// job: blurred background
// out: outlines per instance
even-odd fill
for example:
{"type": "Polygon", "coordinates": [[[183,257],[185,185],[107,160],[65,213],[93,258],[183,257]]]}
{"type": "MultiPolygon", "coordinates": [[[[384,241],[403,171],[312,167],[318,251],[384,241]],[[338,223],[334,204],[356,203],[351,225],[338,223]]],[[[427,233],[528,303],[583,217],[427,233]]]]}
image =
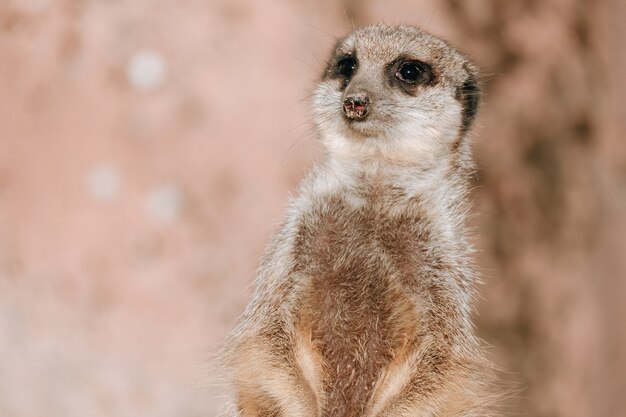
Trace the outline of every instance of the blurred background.
{"type": "Polygon", "coordinates": [[[506,2],[501,0],[342,0],[158,0],[1,0],[0,13],[0,417],[143,416],[217,416],[223,400],[213,396],[205,364],[246,303],[257,262],[300,178],[320,155],[309,118],[309,96],[335,38],[357,25],[378,22],[415,24],[444,37],[470,55],[482,69],[485,98],[475,129],[477,172],[473,194],[478,266],[484,278],[475,318],[480,336],[490,345],[489,354],[502,369],[502,379],[516,390],[503,404],[510,415],[546,417],[626,416],[626,109],[625,2],[617,0],[531,0],[506,2]]]}

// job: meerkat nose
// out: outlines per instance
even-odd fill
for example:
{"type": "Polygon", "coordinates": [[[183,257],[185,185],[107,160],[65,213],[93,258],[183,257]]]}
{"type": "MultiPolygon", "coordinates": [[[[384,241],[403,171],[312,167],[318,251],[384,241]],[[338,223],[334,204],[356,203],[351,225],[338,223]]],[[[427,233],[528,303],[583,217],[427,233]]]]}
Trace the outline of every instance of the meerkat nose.
{"type": "Polygon", "coordinates": [[[369,104],[369,100],[367,96],[361,95],[356,95],[352,96],[349,96],[344,99],[343,106],[343,111],[348,119],[357,120],[362,120],[367,116],[368,112],[369,104]]]}

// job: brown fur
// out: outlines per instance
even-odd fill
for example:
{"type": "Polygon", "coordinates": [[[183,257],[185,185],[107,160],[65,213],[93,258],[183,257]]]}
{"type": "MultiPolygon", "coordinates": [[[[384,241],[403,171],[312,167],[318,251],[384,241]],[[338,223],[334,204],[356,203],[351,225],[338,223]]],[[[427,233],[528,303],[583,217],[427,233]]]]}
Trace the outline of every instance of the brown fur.
{"type": "Polygon", "coordinates": [[[340,41],[318,89],[315,107],[319,132],[329,150],[328,158],[306,178],[260,268],[255,294],[229,342],[226,363],[234,392],[236,415],[244,417],[368,417],[437,416],[442,417],[487,415],[489,393],[483,382],[488,370],[470,321],[469,313],[474,281],[464,223],[466,178],[471,166],[466,134],[477,103],[476,72],[464,57],[438,39],[411,27],[388,27],[379,25],[359,30],[340,41]],[[438,81],[427,85],[411,85],[410,94],[381,75],[408,54],[431,65],[438,81]],[[367,130],[350,124],[340,115],[341,98],[355,88],[370,95],[373,105],[367,130]],[[347,51],[362,59],[352,79],[338,79],[332,65],[347,51]],[[394,128],[393,121],[416,123],[415,138],[406,138],[402,127],[394,128]],[[441,129],[429,128],[429,117],[439,117],[441,129]],[[375,124],[376,120],[391,124],[383,129],[375,124]],[[397,113],[403,106],[413,113],[397,113]]]}

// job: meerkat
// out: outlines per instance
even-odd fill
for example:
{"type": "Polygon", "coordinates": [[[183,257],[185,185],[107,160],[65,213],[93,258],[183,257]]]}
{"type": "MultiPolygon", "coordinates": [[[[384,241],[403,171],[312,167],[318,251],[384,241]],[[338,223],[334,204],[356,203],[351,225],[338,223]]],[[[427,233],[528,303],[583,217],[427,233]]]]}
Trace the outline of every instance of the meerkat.
{"type": "Polygon", "coordinates": [[[487,364],[471,321],[471,304],[476,280],[466,226],[468,178],[473,170],[468,132],[480,101],[476,66],[446,42],[415,27],[378,25],[359,28],[338,41],[313,95],[313,114],[317,132],[325,150],[325,158],[304,178],[281,226],[261,264],[253,297],[228,341],[225,358],[226,369],[233,393],[235,417],[449,417],[488,416],[487,364]]]}

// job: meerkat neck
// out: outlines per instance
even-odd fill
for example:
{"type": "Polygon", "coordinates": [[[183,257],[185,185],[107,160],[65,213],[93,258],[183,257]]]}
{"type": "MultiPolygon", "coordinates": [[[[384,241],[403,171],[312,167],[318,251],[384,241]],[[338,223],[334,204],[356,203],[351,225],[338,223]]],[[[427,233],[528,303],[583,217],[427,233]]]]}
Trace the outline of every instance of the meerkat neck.
{"type": "Polygon", "coordinates": [[[438,157],[436,163],[423,163],[418,165],[378,158],[365,159],[347,158],[340,158],[330,155],[323,165],[326,179],[332,179],[334,184],[343,185],[348,189],[356,187],[364,182],[368,183],[375,182],[383,187],[387,186],[396,190],[402,190],[408,198],[419,196],[427,197],[446,196],[450,199],[462,199],[465,193],[467,173],[454,162],[453,158],[438,157]]]}
{"type": "Polygon", "coordinates": [[[340,195],[355,207],[363,207],[374,204],[380,209],[388,210],[390,214],[406,211],[409,207],[417,205],[420,216],[426,215],[436,231],[437,240],[444,246],[455,249],[461,253],[471,250],[464,237],[466,233],[465,219],[467,210],[466,199],[468,184],[466,171],[455,163],[453,159],[439,159],[438,163],[427,168],[376,160],[369,161],[340,159],[330,156],[316,171],[307,184],[302,197],[306,200],[311,198],[315,199],[340,195]]]}

